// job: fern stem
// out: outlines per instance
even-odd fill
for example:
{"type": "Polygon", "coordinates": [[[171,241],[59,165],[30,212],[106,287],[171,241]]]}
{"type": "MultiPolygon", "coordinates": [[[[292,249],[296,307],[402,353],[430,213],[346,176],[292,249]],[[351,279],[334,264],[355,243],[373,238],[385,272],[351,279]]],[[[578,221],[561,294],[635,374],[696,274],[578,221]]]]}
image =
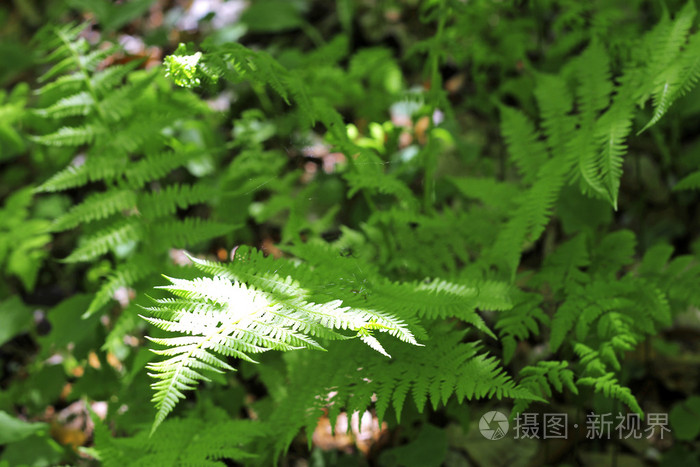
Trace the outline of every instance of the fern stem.
{"type": "Polygon", "coordinates": [[[265,111],[271,114],[274,114],[274,106],[271,100],[265,91],[264,86],[258,83],[251,83],[251,87],[258,98],[261,105],[265,111]]]}
{"type": "Polygon", "coordinates": [[[438,22],[436,34],[429,53],[430,71],[430,98],[431,110],[429,118],[429,124],[427,132],[428,140],[423,150],[424,168],[424,188],[423,199],[424,209],[427,214],[433,212],[433,205],[435,201],[435,176],[437,165],[437,153],[434,146],[435,139],[432,133],[435,125],[433,115],[438,106],[442,86],[442,82],[439,68],[441,51],[440,45],[442,42],[446,21],[445,6],[445,2],[441,1],[438,7],[438,22]]]}
{"type": "MultiPolygon", "coordinates": [[[[423,198],[424,210],[428,215],[434,211],[433,207],[435,200],[435,178],[437,166],[437,152],[434,147],[435,145],[435,138],[431,135],[429,135],[426,145],[423,149],[424,167],[424,189],[423,198]]],[[[431,121],[430,129],[433,125],[431,121]]]]}

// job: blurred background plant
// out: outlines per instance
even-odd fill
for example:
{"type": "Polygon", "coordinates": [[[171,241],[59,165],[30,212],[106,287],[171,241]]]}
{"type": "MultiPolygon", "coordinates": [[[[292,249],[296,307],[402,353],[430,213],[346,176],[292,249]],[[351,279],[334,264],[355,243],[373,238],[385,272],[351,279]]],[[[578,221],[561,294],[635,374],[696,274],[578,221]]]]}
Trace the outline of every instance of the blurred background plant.
{"type": "MultiPolygon", "coordinates": [[[[217,375],[179,407],[152,438],[145,437],[154,417],[146,365],[152,358],[145,335],[157,335],[139,315],[151,296],[163,299],[161,274],[192,279],[197,275],[183,249],[222,263],[234,258],[233,245],[249,244],[276,258],[299,258],[324,272],[320,247],[348,257],[351,268],[328,280],[324,293],[359,301],[378,296],[377,276],[407,283],[433,277],[458,283],[480,280],[511,281],[504,259],[487,253],[532,183],[547,150],[555,151],[541,95],[557,91],[547,77],[560,76],[567,92],[596,93],[580,84],[582,52],[602,43],[611,75],[619,78],[627,66],[653,55],[639,40],[649,30],[680,56],[697,44],[693,2],[540,0],[518,1],[234,0],[14,0],[0,5],[0,440],[0,465],[182,463],[221,459],[243,463],[267,463],[274,427],[254,422],[296,413],[293,385],[334,370],[328,359],[354,361],[352,352],[335,347],[321,356],[299,353],[264,355],[259,366],[241,362],[238,373],[217,375]],[[176,70],[178,57],[199,54],[185,80],[165,76],[163,61],[176,70]],[[544,136],[520,140],[509,129],[526,121],[519,114],[541,124],[544,136]]],[[[633,135],[661,110],[665,118],[627,142],[615,211],[606,196],[582,195],[580,176],[554,196],[540,234],[518,244],[510,310],[479,304],[478,320],[496,331],[498,340],[447,313],[456,347],[471,349],[478,341],[517,382],[553,404],[536,403],[527,410],[621,412],[624,405],[589,388],[551,390],[545,365],[569,360],[579,379],[593,381],[584,363],[625,361],[615,375],[644,411],[670,413],[671,437],[596,443],[571,438],[562,444],[517,440],[486,441],[475,427],[485,410],[510,406],[492,397],[459,405],[454,398],[423,407],[410,404],[380,421],[375,409],[359,412],[328,406],[317,424],[289,441],[281,462],[287,465],[501,465],[507,450],[509,465],[626,462],[698,465],[700,324],[698,309],[698,189],[700,95],[688,84],[670,108],[659,94],[631,117],[633,135]],[[556,313],[589,299],[586,318],[574,324],[556,313]],[[610,342],[621,321],[637,340],[616,349],[610,342]],[[563,336],[601,352],[594,356],[563,336]],[[610,298],[609,307],[596,307],[596,297],[610,298]],[[633,317],[648,305],[648,322],[633,317]]],[[[695,83],[699,72],[694,63],[675,71],[695,83]]],[[[580,94],[574,106],[563,111],[562,126],[582,109],[580,94]]],[[[653,92],[636,98],[641,105],[653,92]]]]}

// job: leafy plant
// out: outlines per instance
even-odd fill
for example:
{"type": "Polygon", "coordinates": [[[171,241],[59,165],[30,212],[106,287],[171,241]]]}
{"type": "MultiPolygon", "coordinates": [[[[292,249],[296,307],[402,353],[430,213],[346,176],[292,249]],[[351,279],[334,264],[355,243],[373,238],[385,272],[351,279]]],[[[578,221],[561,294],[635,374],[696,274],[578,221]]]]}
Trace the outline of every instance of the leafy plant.
{"type": "MultiPolygon", "coordinates": [[[[395,13],[340,1],[328,21],[344,29],[339,36],[306,19],[313,2],[264,2],[279,9],[265,24],[260,4],[249,6],[237,25],[256,34],[212,26],[215,12],[200,21],[213,31],[187,44],[170,45],[162,66],[153,67],[115,45],[121,27],[148,9],[150,1],[120,3],[69,1],[65,8],[89,9],[100,26],[70,23],[41,29],[33,42],[42,63],[33,94],[22,84],[0,98],[0,162],[19,161],[36,172],[13,181],[0,212],[0,273],[22,283],[23,301],[12,281],[0,288],[13,336],[27,331],[40,348],[27,376],[0,395],[0,415],[18,404],[36,413],[50,401],[107,400],[101,417],[85,408],[82,418],[94,428],[94,447],[83,451],[107,465],[235,462],[265,464],[293,451],[301,431],[311,445],[320,418],[331,425],[353,414],[366,414],[380,426],[404,427],[407,438],[430,439],[437,413],[454,420],[467,404],[513,404],[513,414],[558,401],[589,409],[603,399],[642,415],[650,407],[640,398],[623,361],[700,302],[696,284],[700,274],[690,216],[700,163],[692,151],[681,157],[682,119],[697,114],[699,37],[693,1],[669,12],[650,3],[546,1],[531,4],[444,0],[406,3],[406,27],[391,29],[393,41],[372,40],[374,21],[394,21],[395,13]],[[680,220],[674,224],[683,237],[634,220],[653,210],[642,188],[650,179],[680,220]],[[39,331],[43,311],[28,315],[33,291],[45,291],[52,279],[61,291],[48,314],[54,329],[39,331]],[[643,166],[659,150],[658,175],[643,166]]],[[[16,443],[36,444],[60,457],[41,424],[34,424],[16,443]]],[[[679,439],[691,439],[696,427],[687,420],[695,399],[674,408],[674,424],[684,427],[679,439]]],[[[11,417],[0,424],[25,425],[11,417]]]]}

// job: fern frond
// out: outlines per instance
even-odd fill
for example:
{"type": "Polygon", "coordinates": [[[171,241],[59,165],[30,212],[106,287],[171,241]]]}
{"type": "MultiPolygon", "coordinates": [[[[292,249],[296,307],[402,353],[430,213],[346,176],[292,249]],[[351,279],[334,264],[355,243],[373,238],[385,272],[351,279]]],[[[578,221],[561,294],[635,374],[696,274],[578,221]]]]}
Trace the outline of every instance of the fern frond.
{"type": "MultiPolygon", "coordinates": [[[[70,54],[70,49],[64,48],[58,48],[55,52],[48,56],[47,60],[53,61],[60,57],[59,52],[65,56],[61,60],[56,63],[46,72],[37,79],[39,83],[47,82],[53,78],[73,70],[78,67],[78,63],[75,57],[70,54]]],[[[72,48],[77,51],[81,49],[85,50],[87,45],[84,39],[81,41],[76,43],[72,48]]]]}
{"type": "Polygon", "coordinates": [[[565,154],[560,154],[546,162],[539,170],[536,182],[530,187],[523,197],[520,208],[515,211],[506,225],[501,229],[494,243],[488,251],[488,259],[494,264],[505,265],[512,278],[515,273],[522,249],[527,241],[532,242],[536,241],[542,233],[551,216],[552,210],[558,194],[564,184],[569,165],[565,159],[565,154]]]}
{"type": "Polygon", "coordinates": [[[653,76],[657,76],[667,68],[675,59],[681,48],[686,42],[688,33],[693,24],[696,11],[694,2],[688,1],[683,8],[676,16],[673,22],[671,21],[666,10],[662,19],[658,24],[646,38],[647,46],[647,50],[650,54],[647,58],[648,62],[649,73],[653,76]]]}
{"type": "Polygon", "coordinates": [[[532,183],[537,176],[538,171],[548,158],[548,152],[546,147],[540,139],[540,135],[536,131],[534,125],[529,118],[520,111],[506,106],[501,106],[501,132],[507,144],[509,153],[519,169],[525,182],[532,183]]]}
{"type": "Polygon", "coordinates": [[[101,285],[82,317],[87,318],[91,316],[112,300],[117,290],[123,287],[130,287],[140,280],[156,272],[154,265],[142,256],[137,255],[116,267],[115,269],[101,285]]]}
{"type": "Polygon", "coordinates": [[[173,150],[166,150],[154,153],[150,153],[136,162],[129,164],[122,174],[132,188],[140,188],[147,182],[161,178],[165,176],[175,169],[186,165],[189,161],[197,159],[203,155],[202,150],[187,149],[176,146],[173,150]]]}
{"type": "Polygon", "coordinates": [[[149,436],[148,431],[141,430],[128,437],[113,437],[102,420],[93,415],[95,426],[95,451],[99,457],[100,463],[106,467],[119,467],[127,464],[139,467],[145,467],[155,465],[185,465],[218,466],[228,462],[249,462],[259,457],[252,444],[267,434],[266,428],[263,423],[250,420],[232,420],[229,413],[219,408],[205,406],[202,413],[190,413],[184,418],[175,418],[165,421],[158,431],[149,436]]]}
{"type": "Polygon", "coordinates": [[[47,108],[39,109],[35,111],[39,116],[57,119],[72,116],[84,116],[89,114],[94,108],[95,103],[94,99],[90,93],[83,91],[60,99],[60,100],[47,108]]]}
{"type": "Polygon", "coordinates": [[[593,122],[600,111],[608,107],[613,87],[611,76],[609,56],[603,45],[598,41],[594,40],[584,52],[577,58],[576,65],[577,72],[576,77],[580,85],[576,89],[576,102],[579,109],[584,126],[593,122]]]}
{"type": "Polygon", "coordinates": [[[477,309],[488,310],[503,310],[511,308],[512,304],[509,296],[510,288],[506,283],[491,281],[477,282],[470,286],[439,280],[434,280],[429,282],[399,283],[387,283],[376,286],[371,300],[386,308],[404,308],[429,319],[452,317],[457,317],[463,321],[471,324],[481,331],[495,337],[477,313],[477,309]]]}
{"type": "Polygon", "coordinates": [[[37,192],[54,192],[61,191],[83,185],[88,182],[88,171],[85,165],[71,165],[58,172],[34,190],[37,192]]]}
{"type": "Polygon", "coordinates": [[[631,130],[633,113],[631,103],[623,102],[617,106],[617,101],[596,123],[595,136],[600,141],[601,151],[596,166],[596,174],[586,173],[583,178],[597,191],[607,198],[611,203],[614,209],[617,210],[618,193],[622,172],[623,156],[626,152],[627,148],[625,141],[631,130]]]}
{"type": "Polygon", "coordinates": [[[673,247],[665,243],[658,243],[650,248],[645,252],[640,265],[637,271],[639,275],[643,277],[661,275],[673,253],[673,247]]]}
{"type": "Polygon", "coordinates": [[[273,89],[289,104],[290,90],[286,80],[290,72],[267,53],[262,51],[254,51],[237,43],[228,43],[224,47],[210,48],[204,57],[207,65],[215,67],[218,72],[230,78],[234,82],[244,79],[259,83],[267,84],[273,89]]]}
{"type": "Polygon", "coordinates": [[[64,28],[56,29],[56,34],[63,43],[44,59],[51,63],[61,59],[56,63],[37,80],[41,83],[46,82],[58,76],[74,70],[80,70],[86,77],[88,72],[94,71],[103,60],[112,55],[119,49],[119,46],[113,45],[106,48],[89,51],[90,47],[85,38],[79,37],[72,31],[68,31],[64,28]]]}
{"type": "Polygon", "coordinates": [[[562,289],[587,282],[587,277],[581,275],[580,269],[590,265],[590,255],[586,243],[586,235],[580,234],[570,240],[559,245],[553,253],[546,257],[543,267],[534,280],[535,285],[545,283],[550,287],[553,292],[557,292],[562,289]]]}
{"type": "MultiPolygon", "coordinates": [[[[569,364],[565,361],[540,361],[535,365],[529,365],[524,367],[520,372],[521,379],[519,385],[524,388],[527,388],[531,393],[540,397],[546,396],[551,398],[553,394],[552,388],[559,393],[563,392],[565,387],[574,394],[578,394],[578,390],[574,382],[574,372],[568,368],[569,364]]],[[[517,399],[514,405],[513,413],[522,413],[530,404],[533,400],[525,399],[517,399]]]]}
{"type": "MultiPolygon", "coordinates": [[[[585,341],[588,336],[590,330],[591,324],[603,316],[607,316],[610,311],[618,311],[630,306],[634,305],[634,301],[621,297],[612,297],[603,295],[607,290],[606,284],[599,282],[595,282],[588,287],[584,291],[585,296],[590,298],[588,302],[582,301],[577,314],[578,314],[575,325],[575,337],[577,341],[585,341]]],[[[633,333],[632,329],[628,329],[629,333],[633,333]]],[[[600,333],[596,337],[603,337],[600,333]]],[[[579,296],[579,301],[583,298],[579,296]]]]}
{"type": "Polygon", "coordinates": [[[192,217],[188,217],[182,220],[170,220],[149,225],[148,234],[151,240],[151,244],[156,245],[160,244],[180,248],[195,244],[202,241],[214,238],[234,232],[239,226],[221,223],[204,219],[192,217]]]}
{"type": "Polygon", "coordinates": [[[303,272],[293,265],[284,261],[276,261],[271,257],[265,257],[262,252],[242,245],[236,252],[236,257],[232,262],[226,263],[215,262],[189,256],[195,266],[206,274],[223,277],[235,282],[241,282],[266,291],[282,298],[307,297],[310,292],[299,283],[300,277],[304,277],[303,272]]]}
{"type": "Polygon", "coordinates": [[[566,150],[567,145],[574,131],[576,121],[570,114],[573,107],[573,96],[564,79],[558,75],[538,74],[536,80],[535,94],[540,111],[541,119],[541,125],[547,140],[547,146],[552,153],[562,152],[566,150]]]}
{"type": "Polygon", "coordinates": [[[646,332],[653,333],[656,327],[655,324],[662,326],[670,326],[672,322],[672,313],[666,292],[643,279],[637,278],[633,281],[631,275],[625,278],[630,278],[629,282],[634,284],[631,293],[634,297],[636,302],[635,305],[639,307],[642,311],[646,319],[636,324],[641,327],[644,322],[648,321],[646,332]]]}
{"type": "Polygon", "coordinates": [[[568,333],[575,325],[580,309],[575,303],[575,300],[567,300],[557,309],[553,318],[552,319],[549,345],[551,352],[556,352],[564,341],[568,333]]]}
{"type": "Polygon", "coordinates": [[[144,76],[142,76],[132,82],[110,91],[105,96],[98,104],[101,114],[107,122],[117,122],[134,113],[134,109],[138,106],[143,94],[154,81],[157,76],[157,70],[153,70],[144,76]]]}
{"type": "Polygon", "coordinates": [[[74,72],[69,74],[63,75],[39,88],[34,91],[36,95],[49,102],[55,102],[61,99],[63,96],[75,94],[83,90],[85,86],[84,75],[79,72],[74,72]]]}
{"type": "Polygon", "coordinates": [[[646,72],[648,78],[651,82],[651,93],[653,98],[654,112],[651,119],[638,133],[639,134],[658,122],[677,98],[685,94],[694,87],[700,76],[700,60],[697,56],[700,52],[700,33],[695,33],[686,45],[688,34],[694,22],[696,12],[695,3],[689,0],[672,23],[667,15],[647,39],[651,51],[646,72]]]}
{"type": "MultiPolygon", "coordinates": [[[[590,337],[589,333],[600,341],[620,339],[619,343],[628,342],[638,342],[643,334],[652,334],[656,328],[656,323],[665,324],[670,323],[670,309],[664,294],[652,287],[648,290],[649,285],[628,276],[620,281],[595,280],[585,286],[568,286],[568,298],[556,311],[552,321],[550,340],[550,349],[555,352],[565,340],[569,332],[573,330],[576,341],[583,341],[590,337]],[[591,327],[597,322],[596,333],[590,333],[591,327]]],[[[618,350],[631,350],[631,348],[614,347],[618,350]]]]}
{"type": "Polygon", "coordinates": [[[85,223],[106,218],[116,213],[130,209],[134,207],[136,203],[136,198],[135,193],[129,190],[109,190],[109,191],[92,195],[88,197],[80,204],[75,206],[68,212],[56,220],[51,228],[57,232],[73,228],[81,223],[85,223]]]}
{"type": "MultiPolygon", "coordinates": [[[[132,71],[142,64],[140,60],[134,60],[122,65],[113,65],[97,72],[92,75],[91,80],[92,85],[98,95],[103,96],[108,95],[112,90],[115,87],[122,83],[132,71]]],[[[47,87],[52,85],[54,83],[50,83],[47,87]]]]}
{"type": "Polygon", "coordinates": [[[607,372],[605,364],[601,360],[599,352],[594,350],[583,344],[578,343],[574,345],[574,350],[581,359],[581,364],[585,367],[585,371],[591,375],[579,378],[575,383],[579,386],[592,386],[596,392],[601,392],[607,397],[617,399],[624,403],[631,409],[643,417],[643,412],[629,388],[621,386],[613,373],[607,372]]]}
{"type": "Polygon", "coordinates": [[[153,399],[158,410],[153,430],[162,422],[178,401],[184,397],[183,391],[193,389],[198,381],[208,380],[206,373],[234,369],[213,354],[250,359],[246,354],[268,350],[292,350],[302,348],[322,348],[312,336],[319,336],[326,339],[343,338],[333,330],[352,330],[368,344],[381,352],[384,348],[370,335],[373,330],[389,333],[407,342],[418,344],[401,322],[383,314],[369,310],[344,307],[341,302],[311,303],[298,298],[280,301],[277,296],[216,275],[214,279],[200,278],[192,280],[170,279],[171,285],[161,287],[188,301],[196,303],[194,307],[182,308],[179,301],[157,300],[156,312],[169,318],[144,317],[153,325],[168,332],[180,332],[190,336],[185,339],[158,339],[157,343],[170,347],[164,351],[155,351],[170,358],[147,366],[158,381],[152,385],[156,392],[153,399]]]}
{"type": "Polygon", "coordinates": [[[608,279],[613,279],[620,268],[633,263],[635,254],[636,240],[634,233],[628,230],[618,230],[607,234],[592,251],[591,258],[592,263],[591,268],[591,273],[603,275],[608,279]]]}
{"type": "Polygon", "coordinates": [[[145,146],[147,142],[157,146],[163,143],[167,140],[166,136],[158,132],[154,132],[153,128],[165,128],[173,123],[173,116],[168,114],[162,114],[156,111],[152,113],[144,113],[138,112],[129,119],[127,124],[122,128],[110,135],[109,143],[112,151],[119,153],[126,154],[134,152],[145,146]]]}
{"type": "MultiPolygon", "coordinates": [[[[380,296],[372,295],[372,301],[368,303],[352,300],[354,294],[345,289],[361,286],[353,283],[335,285],[330,293],[321,293],[321,289],[314,285],[327,280],[329,271],[323,267],[313,270],[303,265],[297,265],[263,256],[261,252],[241,247],[237,255],[247,259],[234,261],[230,263],[216,263],[190,257],[197,268],[206,273],[223,277],[233,281],[245,282],[269,293],[289,307],[303,309],[309,307],[304,313],[314,313],[317,321],[330,328],[361,330],[372,330],[375,325],[380,332],[387,332],[402,341],[417,344],[403,319],[414,325],[410,320],[412,313],[401,314],[400,319],[380,310],[401,310],[398,306],[384,307],[384,302],[380,296]],[[342,304],[338,299],[327,301],[328,295],[338,297],[351,305],[345,309],[328,308],[327,304],[342,304]],[[346,320],[351,316],[360,316],[362,323],[373,323],[359,325],[346,320]],[[321,307],[308,305],[307,301],[323,302],[321,307]]],[[[348,275],[352,277],[354,271],[348,275]]]]}
{"type": "Polygon", "coordinates": [[[317,354],[306,352],[291,355],[288,360],[289,390],[278,399],[270,420],[276,431],[275,451],[283,451],[301,427],[307,427],[309,435],[320,416],[327,410],[333,427],[337,414],[342,410],[364,412],[372,403],[372,395],[376,394],[375,410],[378,418],[383,419],[391,406],[400,422],[406,398],[411,398],[419,411],[424,411],[427,402],[436,408],[454,396],[458,402],[486,397],[497,398],[518,398],[540,400],[539,396],[531,394],[527,389],[516,384],[498,365],[497,360],[481,352],[479,344],[463,342],[465,331],[452,329],[443,324],[430,329],[430,334],[442,336],[424,348],[402,346],[394,342],[387,342],[386,347],[393,357],[390,361],[372,355],[371,350],[354,342],[342,342],[329,344],[327,353],[317,354]]]}
{"type": "Polygon", "coordinates": [[[105,132],[104,127],[97,125],[86,125],[78,127],[63,127],[53,133],[40,136],[32,136],[31,139],[38,143],[51,146],[80,146],[84,144],[92,143],[97,137],[105,132]]]}
{"type": "Polygon", "coordinates": [[[700,170],[685,177],[676,184],[673,188],[674,191],[681,190],[696,190],[700,189],[700,170]]]}
{"type": "Polygon", "coordinates": [[[38,49],[50,56],[43,60],[49,62],[56,60],[55,54],[60,58],[61,54],[69,53],[65,49],[65,43],[64,39],[73,42],[77,40],[82,32],[88,27],[88,23],[71,23],[56,27],[40,30],[35,39],[38,49]]]}
{"type": "Polygon", "coordinates": [[[350,188],[347,196],[351,197],[358,192],[364,190],[371,194],[379,193],[393,195],[400,201],[406,203],[411,207],[417,206],[417,202],[411,190],[400,180],[395,175],[384,172],[385,162],[370,150],[361,147],[358,155],[352,163],[353,170],[348,170],[343,173],[343,177],[347,180],[350,188]]]}
{"type": "Polygon", "coordinates": [[[138,208],[140,214],[149,219],[155,219],[174,214],[178,208],[183,209],[193,204],[201,203],[214,197],[218,192],[217,188],[212,187],[210,183],[205,183],[201,182],[193,185],[171,185],[159,191],[153,191],[139,195],[138,208]]]}
{"type": "Polygon", "coordinates": [[[140,240],[144,236],[140,225],[132,219],[127,219],[116,223],[84,239],[78,247],[67,257],[62,261],[69,262],[76,262],[89,261],[94,259],[121,245],[140,240]]]}
{"type": "Polygon", "coordinates": [[[508,213],[518,205],[517,200],[520,193],[518,189],[514,184],[506,182],[500,182],[494,179],[490,178],[460,177],[446,177],[459,191],[465,197],[479,200],[485,205],[499,211],[504,215],[508,213]]]}
{"type": "Polygon", "coordinates": [[[612,399],[616,399],[627,405],[631,410],[643,417],[644,413],[630,389],[621,385],[615,376],[613,372],[609,372],[604,375],[599,377],[582,377],[577,380],[577,384],[581,386],[590,386],[594,388],[595,392],[602,393],[607,397],[612,399]]]}
{"type": "Polygon", "coordinates": [[[608,52],[598,41],[594,41],[576,61],[577,79],[580,85],[576,88],[577,104],[580,110],[581,129],[577,133],[570,145],[579,165],[579,172],[586,185],[601,196],[608,199],[615,208],[617,204],[617,191],[621,174],[622,156],[625,151],[624,141],[631,128],[631,99],[617,99],[614,105],[599,119],[599,113],[609,107],[613,90],[608,52]]]}
{"type": "Polygon", "coordinates": [[[498,331],[503,347],[503,359],[505,363],[508,363],[514,355],[516,347],[516,339],[522,341],[526,339],[531,335],[539,335],[539,327],[538,322],[545,325],[549,324],[549,318],[539,306],[542,300],[538,294],[524,294],[517,304],[510,309],[500,313],[497,321],[495,327],[498,331]]]}
{"type": "Polygon", "coordinates": [[[322,242],[307,242],[288,249],[314,267],[308,274],[318,277],[338,277],[323,288],[305,286],[303,266],[285,272],[299,279],[300,287],[312,292],[312,296],[323,295],[342,297],[348,304],[370,304],[374,309],[391,310],[413,325],[417,317],[429,319],[455,317],[474,326],[483,332],[493,335],[477,312],[477,309],[499,311],[511,308],[511,289],[508,284],[497,281],[475,280],[461,282],[427,278],[421,281],[394,282],[386,279],[376,270],[376,266],[352,257],[343,257],[332,247],[322,242]]]}
{"type": "MultiPolygon", "coordinates": [[[[470,263],[482,246],[491,242],[491,236],[486,234],[486,230],[497,220],[505,218],[505,212],[500,216],[494,211],[507,210],[507,206],[491,209],[487,207],[474,206],[469,212],[458,209],[445,209],[440,214],[426,215],[402,209],[391,209],[374,213],[367,224],[361,226],[367,241],[364,247],[355,249],[369,251],[386,242],[391,243],[400,254],[383,254],[380,260],[386,275],[389,271],[399,273],[398,277],[408,280],[428,277],[443,277],[456,278],[460,263],[470,263]],[[425,244],[434,245],[431,249],[425,248],[425,244]]],[[[468,279],[480,279],[483,275],[475,275],[468,279]]],[[[365,260],[362,269],[373,262],[365,260]]]]}

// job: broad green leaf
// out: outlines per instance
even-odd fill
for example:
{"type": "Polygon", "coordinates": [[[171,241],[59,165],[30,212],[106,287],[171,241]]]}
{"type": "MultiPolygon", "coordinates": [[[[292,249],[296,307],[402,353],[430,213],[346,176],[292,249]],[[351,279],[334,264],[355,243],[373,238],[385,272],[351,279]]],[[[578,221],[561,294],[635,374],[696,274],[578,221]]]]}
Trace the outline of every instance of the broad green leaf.
{"type": "Polygon", "coordinates": [[[26,438],[47,428],[46,423],[31,423],[15,418],[3,411],[0,411],[0,445],[12,443],[26,438]]]}
{"type": "Polygon", "coordinates": [[[32,314],[29,308],[22,303],[21,299],[17,296],[14,296],[0,303],[0,321],[2,324],[0,327],[0,346],[11,339],[15,336],[29,329],[32,321],[32,314]]]}

